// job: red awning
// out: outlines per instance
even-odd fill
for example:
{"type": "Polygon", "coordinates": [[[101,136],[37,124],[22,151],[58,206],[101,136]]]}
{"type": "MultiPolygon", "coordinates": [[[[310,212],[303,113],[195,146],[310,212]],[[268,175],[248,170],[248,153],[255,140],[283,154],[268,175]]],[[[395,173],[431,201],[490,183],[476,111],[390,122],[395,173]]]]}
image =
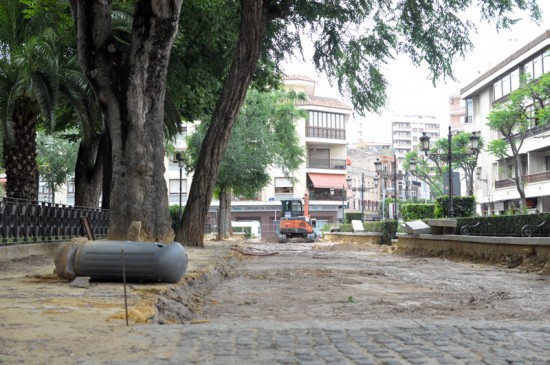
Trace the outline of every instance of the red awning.
{"type": "Polygon", "coordinates": [[[315,188],[341,188],[346,185],[346,175],[323,174],[319,173],[308,173],[308,175],[315,188]]]}

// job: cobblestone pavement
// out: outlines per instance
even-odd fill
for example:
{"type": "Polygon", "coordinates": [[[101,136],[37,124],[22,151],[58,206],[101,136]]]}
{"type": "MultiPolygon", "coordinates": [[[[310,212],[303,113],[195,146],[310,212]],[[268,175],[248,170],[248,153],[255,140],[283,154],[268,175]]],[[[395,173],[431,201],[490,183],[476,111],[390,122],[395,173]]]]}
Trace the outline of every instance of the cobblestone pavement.
{"type": "Polygon", "coordinates": [[[550,364],[550,322],[536,323],[521,321],[516,322],[442,321],[406,321],[393,321],[314,322],[306,321],[295,323],[268,322],[260,323],[225,323],[196,325],[191,327],[170,326],[168,335],[180,338],[172,354],[157,357],[149,363],[184,364],[357,364],[383,364],[387,365],[410,364],[550,364]]]}

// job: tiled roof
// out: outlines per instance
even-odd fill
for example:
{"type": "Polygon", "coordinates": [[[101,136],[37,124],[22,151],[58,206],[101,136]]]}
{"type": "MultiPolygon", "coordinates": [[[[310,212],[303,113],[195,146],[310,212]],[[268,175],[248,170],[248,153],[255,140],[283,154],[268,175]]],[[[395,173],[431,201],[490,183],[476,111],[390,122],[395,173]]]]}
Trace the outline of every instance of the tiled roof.
{"type": "Polygon", "coordinates": [[[308,96],[307,100],[300,104],[305,105],[311,105],[315,106],[331,108],[349,110],[354,110],[352,108],[341,101],[340,100],[331,98],[314,96],[308,96]]]}
{"type": "Polygon", "coordinates": [[[284,75],[283,78],[283,80],[299,80],[304,81],[311,82],[315,83],[315,80],[307,76],[303,75],[284,75]]]}

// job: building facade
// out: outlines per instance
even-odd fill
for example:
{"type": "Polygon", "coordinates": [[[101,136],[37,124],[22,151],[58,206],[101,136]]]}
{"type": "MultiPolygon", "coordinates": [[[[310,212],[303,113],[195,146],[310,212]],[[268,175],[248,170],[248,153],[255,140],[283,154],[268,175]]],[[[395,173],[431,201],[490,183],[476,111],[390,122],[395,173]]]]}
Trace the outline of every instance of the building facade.
{"type": "MultiPolygon", "coordinates": [[[[461,89],[461,96],[466,105],[465,130],[470,132],[478,131],[485,142],[503,137],[498,132],[490,129],[487,125],[487,116],[497,104],[506,102],[508,95],[519,87],[521,72],[529,73],[535,79],[550,71],[550,30],[548,30],[461,89]]],[[[519,205],[519,194],[516,188],[510,160],[498,160],[486,151],[481,151],[476,170],[475,193],[478,205],[478,212],[483,215],[502,214],[511,209],[516,209],[519,205]]],[[[519,152],[522,164],[528,208],[532,211],[550,211],[550,126],[531,128],[519,152]]]]}

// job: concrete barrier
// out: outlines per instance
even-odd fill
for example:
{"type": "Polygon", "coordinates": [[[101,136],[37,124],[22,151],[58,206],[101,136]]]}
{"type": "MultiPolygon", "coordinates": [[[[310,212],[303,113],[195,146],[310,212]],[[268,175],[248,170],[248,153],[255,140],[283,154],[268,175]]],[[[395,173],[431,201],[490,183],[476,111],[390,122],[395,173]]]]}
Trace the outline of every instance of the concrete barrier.
{"type": "Polygon", "coordinates": [[[325,232],[322,237],[327,240],[336,242],[357,243],[374,243],[378,244],[381,243],[382,237],[382,233],[372,232],[358,232],[354,233],[348,232],[325,232]]]}
{"type": "Polygon", "coordinates": [[[9,260],[18,259],[30,256],[50,256],[53,258],[57,249],[62,242],[48,242],[46,243],[12,244],[4,245],[0,246],[0,261],[5,261],[9,260]]]}
{"type": "Polygon", "coordinates": [[[539,258],[546,260],[550,259],[550,237],[491,237],[448,235],[440,235],[422,234],[418,235],[398,234],[398,238],[397,247],[410,250],[418,249],[428,253],[437,254],[447,251],[453,255],[462,256],[491,257],[508,256],[530,256],[534,255],[539,258]]]}

